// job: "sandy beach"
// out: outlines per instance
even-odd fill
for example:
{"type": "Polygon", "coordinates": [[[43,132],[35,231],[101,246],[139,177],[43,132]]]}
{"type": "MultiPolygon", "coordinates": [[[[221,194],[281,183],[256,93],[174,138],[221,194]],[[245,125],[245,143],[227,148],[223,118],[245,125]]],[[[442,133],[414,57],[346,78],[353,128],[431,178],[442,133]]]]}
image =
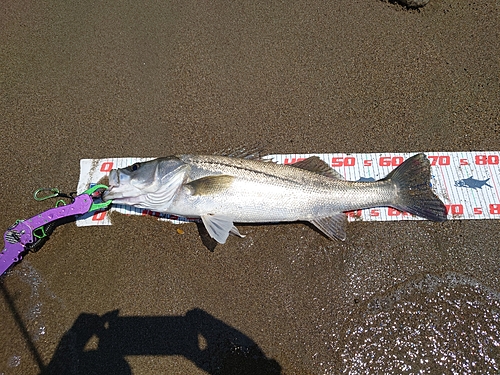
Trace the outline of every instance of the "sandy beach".
{"type": "MultiPolygon", "coordinates": [[[[4,0],[0,18],[0,127],[3,137],[0,229],[50,208],[54,201],[35,202],[33,192],[40,187],[56,187],[66,193],[77,189],[80,159],[112,157],[158,157],[181,153],[214,154],[226,149],[259,144],[264,154],[350,152],[500,151],[500,50],[498,1],[432,0],[422,9],[408,9],[395,3],[376,0],[230,2],[182,1],[121,2],[4,0]]],[[[332,374],[437,373],[498,374],[500,370],[500,227],[498,219],[433,222],[350,223],[345,242],[331,241],[304,223],[238,226],[245,238],[232,237],[211,251],[205,246],[195,223],[178,226],[148,217],[131,217],[115,214],[112,226],[78,228],[73,222],[57,228],[40,251],[28,254],[0,280],[0,375],[63,374],[332,374]]]]}

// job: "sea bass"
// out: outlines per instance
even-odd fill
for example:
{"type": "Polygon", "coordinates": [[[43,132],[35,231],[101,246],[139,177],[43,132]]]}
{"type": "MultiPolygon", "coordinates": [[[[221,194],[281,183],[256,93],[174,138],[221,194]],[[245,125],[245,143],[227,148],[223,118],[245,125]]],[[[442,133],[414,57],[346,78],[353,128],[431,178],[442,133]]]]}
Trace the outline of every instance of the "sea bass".
{"type": "Polygon", "coordinates": [[[345,239],[347,219],[346,211],[385,206],[389,206],[437,222],[445,221],[447,216],[445,205],[432,191],[430,185],[430,162],[424,154],[420,153],[409,158],[383,179],[373,182],[345,181],[341,175],[316,156],[288,165],[282,165],[260,159],[253,159],[222,156],[184,155],[170,156],[132,165],[125,168],[111,170],[109,177],[109,188],[103,195],[103,201],[113,200],[113,204],[122,204],[180,216],[201,218],[210,236],[220,243],[224,243],[230,233],[242,236],[233,223],[261,223],[301,221],[308,221],[330,238],[345,239]]]}

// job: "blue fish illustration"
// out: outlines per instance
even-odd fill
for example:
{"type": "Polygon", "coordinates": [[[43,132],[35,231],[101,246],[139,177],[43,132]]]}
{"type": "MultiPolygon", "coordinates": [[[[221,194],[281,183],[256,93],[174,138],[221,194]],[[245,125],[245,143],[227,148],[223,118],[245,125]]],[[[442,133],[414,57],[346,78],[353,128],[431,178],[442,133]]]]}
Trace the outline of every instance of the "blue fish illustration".
{"type": "Polygon", "coordinates": [[[474,179],[471,175],[471,177],[465,179],[461,179],[454,182],[456,187],[460,187],[471,188],[475,190],[480,189],[484,186],[487,186],[491,188],[493,187],[487,183],[490,179],[490,178],[483,180],[474,179]]]}
{"type": "Polygon", "coordinates": [[[372,182],[376,180],[372,177],[361,177],[356,181],[359,182],[372,182]]]}

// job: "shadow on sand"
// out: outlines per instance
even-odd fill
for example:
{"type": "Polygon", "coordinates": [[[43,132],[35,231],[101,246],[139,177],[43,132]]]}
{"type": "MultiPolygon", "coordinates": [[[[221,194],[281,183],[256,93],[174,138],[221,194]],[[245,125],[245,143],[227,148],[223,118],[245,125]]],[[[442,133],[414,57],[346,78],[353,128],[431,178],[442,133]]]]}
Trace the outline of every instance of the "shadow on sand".
{"type": "Polygon", "coordinates": [[[54,374],[133,374],[124,356],[181,355],[191,361],[199,368],[210,374],[257,374],[268,375],[281,374],[281,367],[275,360],[267,358],[257,344],[247,336],[204,311],[200,309],[189,310],[184,316],[118,316],[119,310],[109,312],[101,316],[83,313],[77,318],[73,325],[63,336],[50,362],[39,375],[54,374]]]}

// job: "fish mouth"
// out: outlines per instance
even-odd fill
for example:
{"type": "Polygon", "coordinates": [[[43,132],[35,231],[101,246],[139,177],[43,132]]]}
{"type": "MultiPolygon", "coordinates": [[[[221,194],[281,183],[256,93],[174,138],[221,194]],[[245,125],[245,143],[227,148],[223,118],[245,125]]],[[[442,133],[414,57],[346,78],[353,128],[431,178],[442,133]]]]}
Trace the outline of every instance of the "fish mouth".
{"type": "Polygon", "coordinates": [[[109,183],[109,185],[111,188],[119,185],[120,183],[120,179],[118,171],[116,169],[112,169],[114,170],[111,170],[108,177],[109,183]]]}
{"type": "Polygon", "coordinates": [[[109,188],[105,190],[101,197],[104,202],[117,198],[116,196],[113,196],[114,194],[113,190],[114,186],[110,186],[109,188]]]}
{"type": "Polygon", "coordinates": [[[105,190],[101,197],[104,202],[109,201],[113,201],[114,204],[123,204],[130,205],[134,203],[140,195],[133,191],[128,191],[126,188],[125,190],[121,189],[119,185],[109,186],[107,190],[105,190]]]}
{"type": "Polygon", "coordinates": [[[107,201],[118,198],[122,198],[123,197],[123,193],[118,192],[117,193],[116,188],[118,188],[120,184],[120,180],[118,171],[114,169],[110,172],[108,179],[109,177],[108,189],[106,189],[102,195],[102,199],[103,201],[107,201]]]}
{"type": "Polygon", "coordinates": [[[104,202],[112,200],[117,204],[121,204],[122,203],[127,204],[132,199],[136,198],[136,196],[132,194],[125,194],[125,192],[121,191],[118,190],[120,186],[110,186],[102,195],[102,199],[104,202]]]}
{"type": "Polygon", "coordinates": [[[117,187],[120,183],[117,171],[113,169],[109,172],[108,181],[108,188],[102,193],[101,198],[104,202],[114,199],[113,195],[114,191],[113,191],[115,187],[117,187]]]}

